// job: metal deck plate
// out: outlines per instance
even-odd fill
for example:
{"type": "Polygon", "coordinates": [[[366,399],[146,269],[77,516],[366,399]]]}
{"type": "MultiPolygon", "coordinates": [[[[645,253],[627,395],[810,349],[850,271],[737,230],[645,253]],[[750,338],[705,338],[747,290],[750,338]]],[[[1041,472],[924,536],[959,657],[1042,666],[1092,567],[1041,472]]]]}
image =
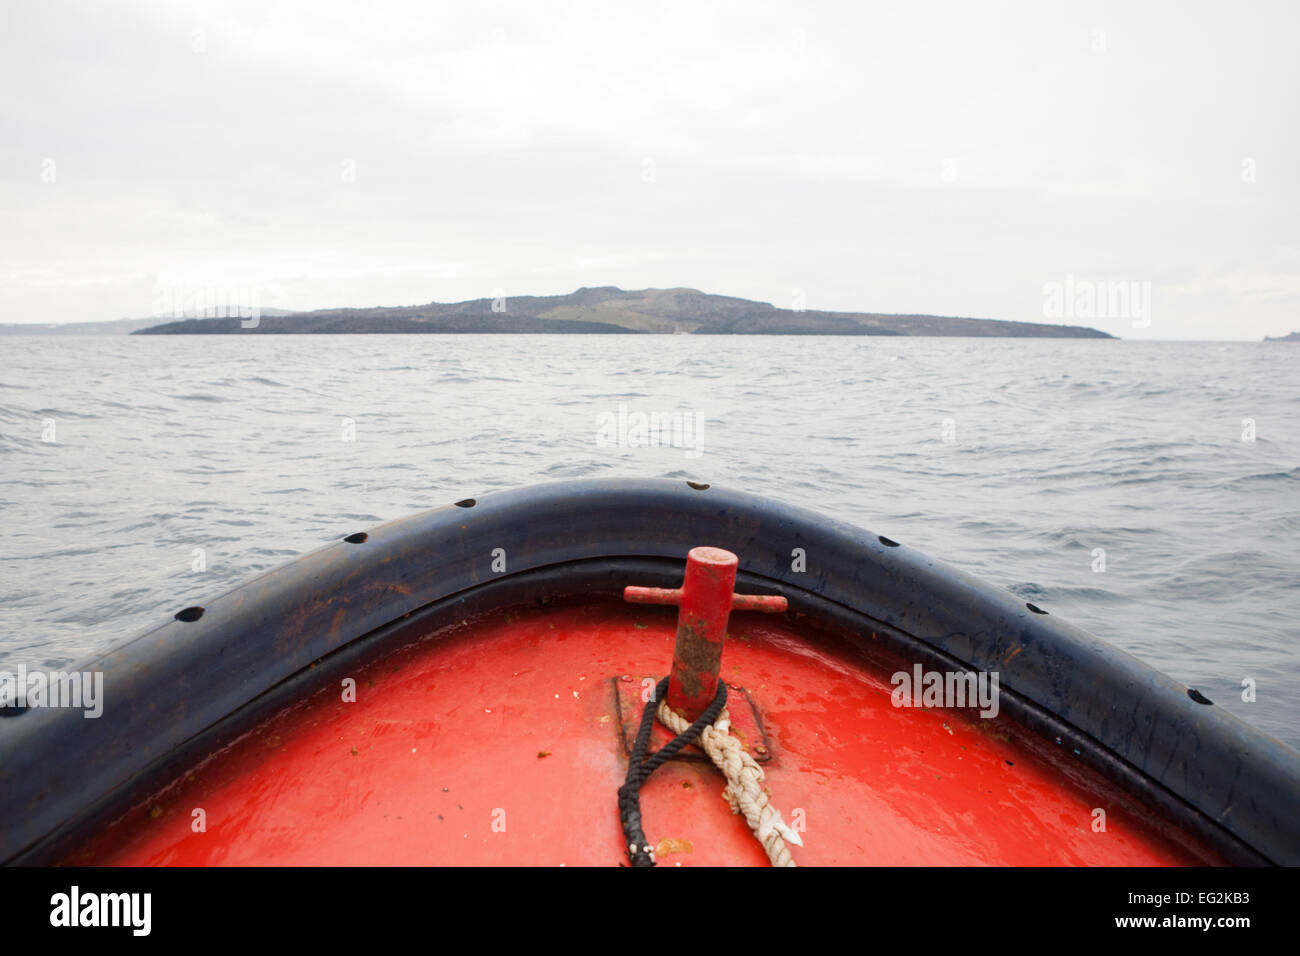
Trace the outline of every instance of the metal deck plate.
{"type": "MultiPolygon", "coordinates": [[[[766,763],[771,760],[772,752],[756,708],[747,690],[739,685],[728,684],[727,709],[731,719],[732,733],[741,740],[750,756],[757,762],[766,763]]],[[[643,695],[651,693],[660,678],[644,675],[623,675],[612,679],[625,752],[630,755],[646,704],[643,695]]],[[[673,738],[673,734],[656,719],[652,731],[649,752],[653,753],[661,748],[673,738]]],[[[709,758],[697,745],[691,744],[684,748],[674,759],[708,762],[709,758]]]]}

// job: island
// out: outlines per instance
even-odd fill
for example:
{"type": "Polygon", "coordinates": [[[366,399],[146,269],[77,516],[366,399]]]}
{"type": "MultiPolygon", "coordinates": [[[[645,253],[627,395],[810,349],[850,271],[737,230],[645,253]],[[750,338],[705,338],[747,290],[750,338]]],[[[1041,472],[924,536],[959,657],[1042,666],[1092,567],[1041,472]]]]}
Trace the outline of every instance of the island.
{"type": "Polygon", "coordinates": [[[580,289],[568,295],[503,297],[399,307],[344,308],[259,316],[256,322],[238,317],[191,319],[165,322],[131,334],[289,334],[516,333],[711,334],[1030,337],[1113,339],[1112,335],[1087,327],[972,318],[784,309],[765,303],[682,288],[628,291],[608,286],[580,289]]]}

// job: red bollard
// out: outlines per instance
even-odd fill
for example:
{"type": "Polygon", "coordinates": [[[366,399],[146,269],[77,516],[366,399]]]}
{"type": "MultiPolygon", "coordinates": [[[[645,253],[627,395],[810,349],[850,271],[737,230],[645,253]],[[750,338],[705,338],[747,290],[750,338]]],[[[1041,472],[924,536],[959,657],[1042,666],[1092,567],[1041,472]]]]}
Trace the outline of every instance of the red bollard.
{"type": "Polygon", "coordinates": [[[688,554],[683,586],[677,589],[627,586],[624,593],[625,600],[634,603],[675,605],[679,607],[677,635],[667,695],[669,708],[691,722],[703,713],[716,696],[721,657],[729,615],[733,609],[783,613],[788,605],[786,598],[778,596],[738,595],[733,591],[738,562],[737,555],[723,549],[711,547],[695,547],[688,554]]]}

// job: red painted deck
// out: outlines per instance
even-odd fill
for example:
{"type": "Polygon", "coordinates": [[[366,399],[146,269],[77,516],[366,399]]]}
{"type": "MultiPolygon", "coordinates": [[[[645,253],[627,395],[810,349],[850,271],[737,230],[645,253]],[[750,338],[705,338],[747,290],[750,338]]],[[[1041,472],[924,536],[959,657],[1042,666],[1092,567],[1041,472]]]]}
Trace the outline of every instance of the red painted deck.
{"type": "MultiPolygon", "coordinates": [[[[335,686],[275,717],[136,809],[64,862],[75,864],[198,865],[362,864],[367,865],[615,865],[626,861],[615,799],[627,765],[610,677],[623,674],[667,674],[674,644],[675,610],[602,601],[506,611],[432,637],[357,671],[355,704],[335,686]],[[206,832],[194,832],[195,809],[205,814],[206,832]]],[[[1067,776],[1055,766],[1060,757],[1005,719],[981,720],[973,712],[895,708],[888,676],[909,665],[874,652],[871,659],[826,636],[809,638],[784,617],[736,613],[721,666],[724,679],[750,690],[773,748],[765,768],[773,801],[788,822],[803,823],[805,847],[790,848],[799,865],[880,864],[1159,865],[1215,861],[1172,844],[1128,799],[1075,765],[1067,776]],[[1094,807],[1106,810],[1106,832],[1093,831],[1094,807]]],[[[659,769],[642,790],[646,829],[661,865],[766,865],[762,850],[722,798],[722,776],[708,764],[674,761],[659,769]]]]}

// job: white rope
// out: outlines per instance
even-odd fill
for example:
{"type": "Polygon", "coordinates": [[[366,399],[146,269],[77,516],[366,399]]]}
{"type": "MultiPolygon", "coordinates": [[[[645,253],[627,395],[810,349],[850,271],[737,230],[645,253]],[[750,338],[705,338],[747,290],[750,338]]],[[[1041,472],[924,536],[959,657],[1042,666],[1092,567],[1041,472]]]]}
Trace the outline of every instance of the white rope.
{"type": "MultiPolygon", "coordinates": [[[[786,825],[777,809],[772,806],[763,787],[764,771],[746,750],[741,740],[732,734],[728,710],[724,708],[712,726],[704,728],[700,736],[700,745],[728,780],[724,793],[733,813],[742,814],[767,854],[773,866],[793,867],[795,864],[786,845],[787,841],[799,846],[803,845],[801,837],[786,825]]],[[[664,698],[657,711],[658,719],[676,735],[689,729],[690,723],[671,710],[664,698]]]]}

